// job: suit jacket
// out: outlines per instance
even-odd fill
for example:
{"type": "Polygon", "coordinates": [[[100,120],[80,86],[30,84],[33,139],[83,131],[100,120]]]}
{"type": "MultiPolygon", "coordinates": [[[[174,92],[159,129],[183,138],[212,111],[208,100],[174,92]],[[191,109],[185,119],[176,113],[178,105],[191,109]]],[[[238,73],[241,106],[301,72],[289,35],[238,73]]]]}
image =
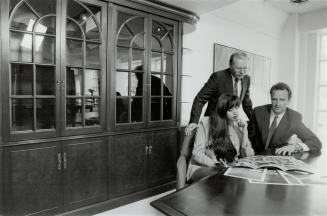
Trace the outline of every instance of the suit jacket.
{"type": "MultiPolygon", "coordinates": [[[[190,123],[195,123],[197,124],[201,115],[202,109],[205,103],[208,102],[208,105],[204,116],[209,116],[215,109],[217,101],[220,95],[224,93],[233,94],[233,85],[232,76],[229,68],[224,70],[213,73],[197,95],[194,100],[192,107],[190,119],[190,123]]],[[[250,120],[253,111],[252,108],[252,102],[249,95],[250,77],[247,75],[245,75],[242,80],[242,88],[240,97],[240,101],[242,102],[243,109],[249,118],[250,120]]]]}
{"type": "MultiPolygon", "coordinates": [[[[321,149],[321,142],[313,132],[303,124],[301,114],[289,108],[287,108],[284,115],[280,121],[277,127],[269,145],[267,149],[272,149],[279,148],[286,145],[289,138],[294,134],[295,134],[309,147],[311,151],[321,149]]],[[[265,146],[269,130],[270,119],[271,109],[271,104],[260,106],[255,108],[253,118],[255,119],[251,122],[254,124],[255,132],[255,139],[252,140],[252,145],[256,153],[263,152],[265,151],[265,146]]]]}

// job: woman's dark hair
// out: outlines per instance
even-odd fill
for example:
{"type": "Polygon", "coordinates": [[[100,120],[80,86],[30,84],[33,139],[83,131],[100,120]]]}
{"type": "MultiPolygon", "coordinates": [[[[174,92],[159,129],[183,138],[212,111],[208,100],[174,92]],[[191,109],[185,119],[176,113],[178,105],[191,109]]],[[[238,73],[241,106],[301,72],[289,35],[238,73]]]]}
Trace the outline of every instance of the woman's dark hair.
{"type": "Polygon", "coordinates": [[[211,142],[210,147],[215,153],[218,161],[221,158],[226,160],[230,162],[234,159],[237,153],[230,139],[229,135],[227,117],[227,110],[240,106],[240,102],[237,96],[228,94],[222,94],[218,99],[217,104],[215,110],[210,117],[210,132],[211,142]]]}

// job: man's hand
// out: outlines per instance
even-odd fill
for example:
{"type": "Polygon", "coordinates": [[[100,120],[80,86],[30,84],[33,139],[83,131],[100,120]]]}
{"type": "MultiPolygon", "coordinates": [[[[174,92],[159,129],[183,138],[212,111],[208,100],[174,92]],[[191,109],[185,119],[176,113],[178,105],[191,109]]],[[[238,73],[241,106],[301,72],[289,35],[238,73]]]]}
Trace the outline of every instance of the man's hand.
{"type": "Polygon", "coordinates": [[[294,134],[288,139],[287,143],[290,144],[294,144],[292,145],[302,143],[304,142],[299,138],[298,138],[296,134],[294,134]]]}
{"type": "Polygon", "coordinates": [[[185,129],[185,135],[190,136],[192,132],[196,127],[197,129],[197,124],[193,123],[190,123],[185,129]]]}
{"type": "Polygon", "coordinates": [[[280,148],[276,149],[275,153],[277,154],[284,155],[290,155],[295,152],[300,151],[301,151],[302,148],[301,145],[297,144],[289,144],[280,148]]]}

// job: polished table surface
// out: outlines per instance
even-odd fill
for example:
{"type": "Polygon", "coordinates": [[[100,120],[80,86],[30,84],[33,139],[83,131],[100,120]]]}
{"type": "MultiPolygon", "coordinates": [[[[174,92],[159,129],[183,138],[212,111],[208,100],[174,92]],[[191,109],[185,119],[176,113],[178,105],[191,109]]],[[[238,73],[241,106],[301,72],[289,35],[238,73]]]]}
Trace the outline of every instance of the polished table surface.
{"type": "MultiPolygon", "coordinates": [[[[152,202],[151,205],[167,215],[261,215],[327,215],[327,185],[284,185],[262,184],[252,184],[246,179],[236,178],[222,175],[223,170],[214,175],[206,178],[183,189],[168,195],[152,202]]],[[[319,153],[306,153],[295,155],[295,158],[302,160],[316,173],[326,176],[327,170],[326,159],[319,153]]]]}

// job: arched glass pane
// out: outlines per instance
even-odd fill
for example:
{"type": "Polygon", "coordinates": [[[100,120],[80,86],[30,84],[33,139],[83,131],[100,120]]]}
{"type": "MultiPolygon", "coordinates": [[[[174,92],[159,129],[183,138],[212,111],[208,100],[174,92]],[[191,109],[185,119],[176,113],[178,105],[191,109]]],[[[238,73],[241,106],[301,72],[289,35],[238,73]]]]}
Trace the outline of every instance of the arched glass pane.
{"type": "Polygon", "coordinates": [[[127,48],[123,48],[119,47],[118,46],[117,51],[116,68],[119,69],[127,69],[129,68],[128,64],[129,58],[129,49],[127,48]]]}
{"type": "Polygon", "coordinates": [[[156,36],[161,40],[163,36],[167,33],[167,31],[164,26],[159,23],[155,21],[153,21],[152,26],[152,34],[156,36]]]}
{"type": "Polygon", "coordinates": [[[38,65],[37,67],[36,65],[36,94],[39,95],[55,95],[55,67],[47,66],[42,66],[38,65]]]}
{"type": "Polygon", "coordinates": [[[130,44],[130,41],[132,37],[132,35],[130,31],[128,30],[126,26],[124,26],[119,33],[118,39],[117,42],[118,45],[127,46],[131,45],[130,44]]]}
{"type": "Polygon", "coordinates": [[[173,76],[163,76],[163,95],[166,96],[172,96],[173,90],[173,76]]]}
{"type": "Polygon", "coordinates": [[[33,93],[33,67],[32,65],[12,64],[11,65],[11,94],[14,95],[32,95],[33,93]]]}
{"type": "Polygon", "coordinates": [[[151,121],[156,121],[160,120],[161,108],[161,98],[151,98],[151,121]]]}
{"type": "Polygon", "coordinates": [[[156,50],[161,51],[161,45],[159,41],[156,37],[152,36],[151,42],[152,44],[152,50],[156,50]]]}
{"type": "Polygon", "coordinates": [[[31,62],[32,60],[32,34],[23,33],[19,32],[12,32],[14,31],[10,32],[10,53],[11,61],[31,62]]]}
{"type": "Polygon", "coordinates": [[[81,23],[87,20],[91,15],[84,7],[72,0],[70,0],[68,1],[67,10],[67,16],[71,18],[72,18],[79,23],[81,23]]]}
{"type": "Polygon", "coordinates": [[[161,42],[162,42],[163,50],[163,51],[168,52],[173,52],[173,46],[170,36],[167,35],[161,42]]]}
{"type": "Polygon", "coordinates": [[[66,42],[66,65],[83,67],[83,43],[84,42],[75,40],[67,39],[66,42]]]}
{"type": "Polygon", "coordinates": [[[55,60],[55,38],[46,36],[36,35],[35,38],[34,61],[37,63],[54,64],[55,60]]]}
{"type": "Polygon", "coordinates": [[[10,14],[11,12],[18,3],[22,1],[23,0],[10,0],[10,14]]]}
{"type": "Polygon", "coordinates": [[[83,30],[84,30],[86,37],[86,39],[91,40],[100,40],[100,32],[98,27],[93,19],[94,18],[89,18],[82,26],[83,30]]]}
{"type": "Polygon", "coordinates": [[[118,13],[117,22],[117,30],[120,29],[121,25],[128,19],[132,17],[133,15],[121,12],[118,13]]]}
{"type": "Polygon", "coordinates": [[[134,70],[142,66],[143,66],[144,62],[143,63],[144,55],[144,51],[142,50],[133,49],[132,52],[132,59],[131,66],[132,70],[134,70]]]}
{"type": "Polygon", "coordinates": [[[11,115],[12,113],[11,119],[12,125],[12,129],[13,131],[17,131],[32,130],[33,128],[33,100],[31,99],[12,99],[12,106],[11,115]]]}
{"type": "Polygon", "coordinates": [[[143,98],[137,98],[133,97],[132,99],[131,106],[131,122],[141,122],[143,121],[142,117],[143,111],[143,98]]]}
{"type": "Polygon", "coordinates": [[[85,72],[85,80],[84,91],[86,96],[99,96],[100,94],[100,74],[99,70],[94,70],[86,69],[85,72]]]}
{"type": "Polygon", "coordinates": [[[26,0],[38,14],[40,17],[45,15],[52,14],[56,14],[56,1],[54,0],[26,0]]]}
{"type": "Polygon", "coordinates": [[[55,34],[56,22],[56,17],[54,16],[49,16],[44,18],[36,25],[35,32],[42,33],[53,34],[53,35],[55,34]]]}
{"type": "Polygon", "coordinates": [[[135,18],[129,21],[128,22],[127,24],[131,30],[133,35],[137,35],[136,34],[144,32],[144,18],[142,17],[137,17],[139,18],[135,18]]]}
{"type": "Polygon", "coordinates": [[[133,44],[132,46],[136,48],[144,48],[144,33],[137,35],[133,40],[133,44]]]}
{"type": "Polygon", "coordinates": [[[45,98],[41,99],[37,99],[36,102],[36,129],[54,129],[55,127],[55,99],[49,98],[45,98]]]}
{"type": "Polygon", "coordinates": [[[85,126],[92,126],[99,125],[100,123],[99,115],[100,111],[100,99],[98,98],[86,98],[85,101],[85,126]]]}
{"type": "Polygon", "coordinates": [[[78,98],[68,98],[66,101],[66,127],[81,127],[82,125],[82,99],[78,98]]]}
{"type": "Polygon", "coordinates": [[[163,72],[166,73],[172,74],[173,72],[173,55],[168,54],[164,54],[163,57],[163,72]]]}
{"type": "Polygon", "coordinates": [[[172,119],[172,98],[163,98],[163,120],[167,120],[172,119]]]}
{"type": "Polygon", "coordinates": [[[100,21],[101,13],[101,8],[97,6],[93,5],[85,4],[83,2],[83,5],[87,7],[96,18],[97,20],[100,24],[101,26],[101,19],[100,21]]]}
{"type": "Polygon", "coordinates": [[[12,18],[10,25],[10,28],[18,30],[27,31],[32,31],[35,22],[38,18],[37,17],[30,9],[25,3],[24,3],[19,6],[19,7],[15,12],[15,13],[12,18]]]}
{"type": "Polygon", "coordinates": [[[66,94],[69,95],[81,96],[82,94],[82,86],[83,74],[83,70],[81,69],[67,67],[66,72],[66,94]]]}
{"type": "Polygon", "coordinates": [[[139,73],[131,73],[131,95],[134,96],[143,96],[143,80],[144,73],[143,73],[137,72],[139,73]]]}
{"type": "Polygon", "coordinates": [[[117,72],[116,75],[116,91],[117,95],[122,96],[128,96],[128,72],[117,72]]]}
{"type": "Polygon", "coordinates": [[[161,94],[161,82],[162,84],[161,76],[158,74],[152,74],[151,77],[151,96],[160,96],[161,94]]]}
{"type": "Polygon", "coordinates": [[[160,72],[161,72],[161,53],[152,52],[151,61],[151,71],[160,72]]]}
{"type": "MultiPolygon", "coordinates": [[[[128,119],[129,103],[129,98],[127,97],[117,97],[116,100],[116,123],[128,123],[128,119]]],[[[119,96],[119,94],[120,93],[116,92],[116,96],[119,96]]]]}
{"type": "Polygon", "coordinates": [[[92,43],[87,42],[86,45],[86,67],[96,68],[100,68],[101,67],[100,63],[101,61],[100,48],[100,44],[92,43]]]}
{"type": "Polygon", "coordinates": [[[80,28],[77,24],[70,20],[67,20],[66,25],[66,35],[67,37],[82,38],[82,32],[80,28]]]}

